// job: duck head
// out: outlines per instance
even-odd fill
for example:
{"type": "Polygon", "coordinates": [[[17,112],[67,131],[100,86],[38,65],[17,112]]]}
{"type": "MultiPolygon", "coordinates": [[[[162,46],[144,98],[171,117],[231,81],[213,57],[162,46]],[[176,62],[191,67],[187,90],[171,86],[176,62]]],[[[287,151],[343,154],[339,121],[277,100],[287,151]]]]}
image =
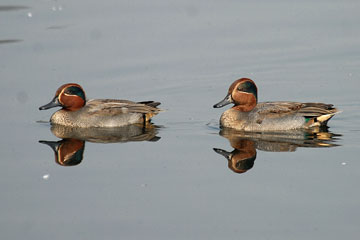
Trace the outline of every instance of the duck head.
{"type": "Polygon", "coordinates": [[[215,108],[219,108],[229,104],[231,103],[235,104],[233,108],[240,111],[247,112],[251,111],[256,106],[257,102],[257,88],[255,84],[251,79],[247,78],[242,78],[237,80],[232,83],[225,98],[221,101],[213,106],[215,108]]]}
{"type": "Polygon", "coordinates": [[[60,106],[61,107],[66,110],[73,111],[79,110],[81,108],[85,105],[86,101],[85,93],[81,86],[77,84],[73,83],[67,83],[58,88],[55,94],[55,96],[50,103],[40,107],[39,110],[45,110],[51,108],[60,106]]]}

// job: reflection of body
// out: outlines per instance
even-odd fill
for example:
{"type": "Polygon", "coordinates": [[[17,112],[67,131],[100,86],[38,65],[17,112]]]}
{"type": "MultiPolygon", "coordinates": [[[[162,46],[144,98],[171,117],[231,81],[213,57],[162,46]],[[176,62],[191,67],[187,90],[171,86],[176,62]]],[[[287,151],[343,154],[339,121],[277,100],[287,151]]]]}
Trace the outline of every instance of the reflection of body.
{"type": "Polygon", "coordinates": [[[135,124],[117,128],[76,128],[57,125],[53,125],[51,128],[52,133],[56,136],[63,139],[59,141],[39,141],[51,147],[55,153],[55,162],[63,166],[73,166],[78,164],[82,161],[84,152],[85,142],[86,141],[97,143],[110,143],[140,141],[150,141],[154,142],[159,140],[161,138],[155,135],[158,133],[158,127],[150,123],[145,124],[147,125],[135,125],[135,124]]]}
{"type": "Polygon", "coordinates": [[[60,125],[52,125],[51,128],[52,133],[57,137],[63,139],[68,138],[72,138],[84,140],[91,142],[106,143],[118,142],[141,141],[156,141],[161,138],[156,136],[158,132],[159,127],[156,126],[150,123],[145,124],[147,125],[138,124],[134,124],[121,127],[111,128],[80,128],[68,127],[60,125]]]}
{"type": "Polygon", "coordinates": [[[257,92],[257,88],[254,82],[250,79],[246,78],[242,78],[234,82],[229,88],[227,96],[221,101],[213,106],[216,108],[222,107],[233,102],[233,107],[223,113],[220,119],[220,126],[246,131],[276,131],[296,129],[307,129],[315,127],[321,127],[326,126],[327,122],[338,112],[336,108],[333,108],[333,104],[315,103],[306,103],[282,101],[283,102],[266,102],[258,103],[257,92]]]}
{"type": "Polygon", "coordinates": [[[61,86],[56,92],[55,96],[51,102],[38,109],[43,110],[59,106],[63,108],[55,113],[51,116],[50,122],[53,124],[75,127],[87,128],[92,127],[119,127],[131,124],[142,124],[150,121],[153,116],[159,113],[160,109],[156,107],[161,103],[152,101],[140,102],[134,102],[126,100],[106,99],[96,99],[86,101],[85,93],[79,84],[71,83],[61,86]]]}
{"type": "Polygon", "coordinates": [[[256,157],[256,149],[264,151],[277,152],[290,152],[294,151],[299,147],[333,147],[338,145],[332,143],[337,139],[333,137],[339,136],[326,131],[318,132],[301,130],[280,132],[266,132],[260,133],[242,132],[227,128],[223,128],[219,134],[229,140],[230,144],[234,149],[233,151],[229,152],[222,149],[214,148],[214,151],[224,156],[229,161],[228,165],[231,170],[237,173],[242,173],[252,168],[256,157]]]}

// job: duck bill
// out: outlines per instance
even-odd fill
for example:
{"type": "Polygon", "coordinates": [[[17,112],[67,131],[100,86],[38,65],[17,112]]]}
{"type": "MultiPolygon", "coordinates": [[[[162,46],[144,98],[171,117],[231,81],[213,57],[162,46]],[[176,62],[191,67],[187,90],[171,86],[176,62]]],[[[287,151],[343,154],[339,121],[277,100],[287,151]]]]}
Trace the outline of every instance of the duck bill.
{"type": "Polygon", "coordinates": [[[232,94],[228,94],[223,100],[213,106],[215,108],[220,108],[227,105],[231,103],[233,103],[233,101],[231,95],[232,94]]]}
{"type": "Polygon", "coordinates": [[[55,153],[56,153],[58,148],[62,141],[49,141],[41,140],[38,142],[46,145],[47,145],[52,148],[55,153]]]}
{"type": "Polygon", "coordinates": [[[47,104],[40,107],[39,106],[39,110],[44,110],[49,109],[55,107],[61,106],[61,104],[59,102],[57,97],[54,97],[51,102],[50,102],[47,104]]]}
{"type": "Polygon", "coordinates": [[[230,160],[232,156],[232,153],[230,152],[228,152],[222,149],[217,148],[213,148],[213,150],[217,153],[221,155],[227,159],[230,160]]]}

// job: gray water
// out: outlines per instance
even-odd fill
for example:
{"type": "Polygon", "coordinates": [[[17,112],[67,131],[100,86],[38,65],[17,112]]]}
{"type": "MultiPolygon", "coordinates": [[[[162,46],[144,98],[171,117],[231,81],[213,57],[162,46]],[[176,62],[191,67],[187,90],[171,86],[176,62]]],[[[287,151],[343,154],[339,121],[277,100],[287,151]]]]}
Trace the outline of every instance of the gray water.
{"type": "Polygon", "coordinates": [[[355,1],[145,1],[18,1],[0,2],[0,74],[1,78],[0,99],[1,120],[0,167],[0,239],[334,239],[358,239],[360,231],[360,193],[357,185],[360,179],[359,145],[360,33],[360,3],[355,1]],[[82,156],[75,166],[63,166],[55,162],[54,151],[38,141],[61,141],[52,132],[48,121],[54,110],[39,111],[38,107],[50,101],[58,87],[67,81],[82,84],[89,98],[115,98],[139,101],[150,100],[160,101],[165,111],[153,118],[154,131],[149,133],[153,138],[119,140],[112,143],[85,142],[82,156]],[[218,119],[225,108],[213,109],[212,105],[222,99],[231,83],[241,77],[250,77],[257,83],[260,101],[281,100],[334,103],[342,112],[329,121],[329,136],[306,140],[291,137],[241,136],[229,137],[219,132],[218,119]],[[254,156],[242,173],[237,173],[229,167],[227,160],[212,148],[254,156]]]}

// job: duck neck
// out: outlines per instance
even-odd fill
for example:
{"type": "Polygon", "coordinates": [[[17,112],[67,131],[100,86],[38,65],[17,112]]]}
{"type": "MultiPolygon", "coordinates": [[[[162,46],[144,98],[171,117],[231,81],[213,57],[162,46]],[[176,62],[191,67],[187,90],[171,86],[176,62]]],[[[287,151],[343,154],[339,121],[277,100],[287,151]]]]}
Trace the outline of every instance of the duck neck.
{"type": "Polygon", "coordinates": [[[256,94],[245,92],[234,92],[232,96],[235,105],[234,105],[233,109],[244,112],[248,112],[252,110],[256,107],[257,103],[257,98],[256,94]]]}
{"type": "Polygon", "coordinates": [[[242,98],[241,102],[236,102],[234,107],[232,108],[238,111],[247,112],[248,112],[252,110],[256,107],[257,103],[257,99],[252,95],[247,95],[247,96],[242,98]]]}
{"type": "Polygon", "coordinates": [[[256,102],[255,104],[249,105],[237,105],[232,108],[236,110],[238,111],[245,112],[249,112],[255,108],[256,106],[256,102]]]}

